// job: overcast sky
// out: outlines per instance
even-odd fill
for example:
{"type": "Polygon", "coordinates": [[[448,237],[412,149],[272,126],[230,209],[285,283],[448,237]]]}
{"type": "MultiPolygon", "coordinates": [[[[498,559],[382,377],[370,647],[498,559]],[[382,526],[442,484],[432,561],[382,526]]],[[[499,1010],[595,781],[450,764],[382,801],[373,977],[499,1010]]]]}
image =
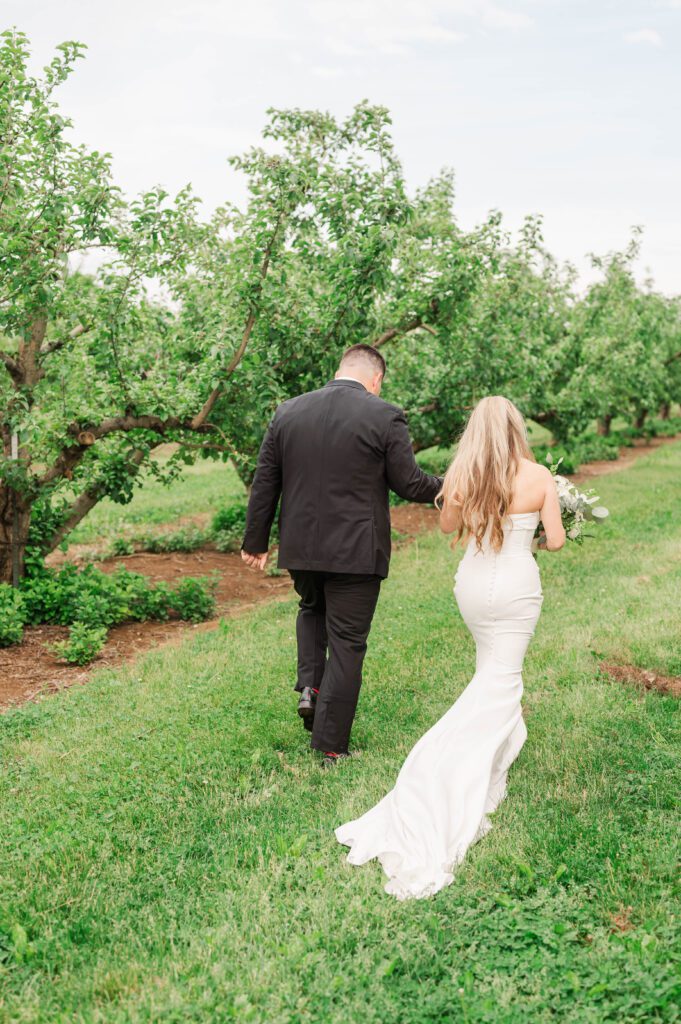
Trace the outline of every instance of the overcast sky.
{"type": "Polygon", "coordinates": [[[92,147],[112,151],[117,182],[131,192],[159,183],[173,191],[190,181],[209,208],[226,199],[241,200],[244,191],[225,159],[258,141],[267,106],[320,107],[342,116],[364,98],[391,108],[397,145],[410,185],[420,185],[445,165],[456,170],[458,219],[468,228],[499,207],[512,228],[528,213],[544,214],[546,242],[559,258],[572,260],[586,274],[586,254],[624,247],[633,223],[645,227],[641,276],[649,271],[663,291],[681,293],[681,0],[369,0],[58,0],[0,0],[3,27],[15,26],[30,34],[36,60],[45,64],[57,42],[72,38],[88,44],[87,57],[62,92],[64,110],[75,122],[78,137],[92,147]]]}

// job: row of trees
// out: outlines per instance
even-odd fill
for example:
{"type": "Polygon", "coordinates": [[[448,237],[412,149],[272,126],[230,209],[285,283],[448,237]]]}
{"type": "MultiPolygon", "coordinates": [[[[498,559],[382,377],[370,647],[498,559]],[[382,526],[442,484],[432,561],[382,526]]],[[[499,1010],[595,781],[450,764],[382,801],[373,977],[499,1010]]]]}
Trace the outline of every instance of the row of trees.
{"type": "Polygon", "coordinates": [[[197,456],[230,459],[248,484],[264,428],[278,401],[328,380],[344,347],[362,339],[384,348],[389,362],[386,396],[406,407],[417,449],[451,441],[471,404],[484,393],[503,392],[562,441],[596,418],[606,434],[616,414],[641,424],[650,410],[664,410],[681,398],[681,305],[634,280],[638,236],[624,252],[593,260],[600,279],[580,296],[572,269],[559,265],[543,246],[540,220],[529,218],[516,241],[511,241],[496,212],[474,231],[464,231],[456,222],[452,176],[446,172],[410,196],[391,139],[388,111],[361,103],[344,122],[318,111],[270,111],[262,146],[231,162],[247,179],[249,198],[243,210],[227,204],[205,220],[189,188],[172,198],[158,188],[128,201],[112,181],[109,156],[75,144],[54,96],[83,52],[77,43],[65,43],[39,78],[30,73],[28,39],[13,31],[2,36],[0,60],[0,583],[25,570],[26,558],[51,551],[105,495],[125,503],[144,469],[169,479],[197,456]],[[177,441],[178,453],[162,470],[151,457],[156,446],[177,441]],[[76,270],[80,257],[91,253],[92,273],[76,270]]]}

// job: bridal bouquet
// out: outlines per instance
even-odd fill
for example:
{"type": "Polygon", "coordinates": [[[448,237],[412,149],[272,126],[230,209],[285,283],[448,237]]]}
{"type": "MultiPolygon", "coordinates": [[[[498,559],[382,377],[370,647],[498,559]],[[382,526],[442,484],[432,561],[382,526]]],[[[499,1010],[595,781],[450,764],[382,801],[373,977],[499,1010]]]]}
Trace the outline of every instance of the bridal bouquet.
{"type": "Polygon", "coordinates": [[[601,505],[597,505],[599,498],[592,489],[581,491],[569,480],[558,472],[562,458],[554,463],[549,452],[545,458],[556,483],[561,510],[562,522],[569,540],[582,543],[585,536],[590,536],[585,530],[590,522],[601,523],[609,514],[608,509],[601,505]]]}

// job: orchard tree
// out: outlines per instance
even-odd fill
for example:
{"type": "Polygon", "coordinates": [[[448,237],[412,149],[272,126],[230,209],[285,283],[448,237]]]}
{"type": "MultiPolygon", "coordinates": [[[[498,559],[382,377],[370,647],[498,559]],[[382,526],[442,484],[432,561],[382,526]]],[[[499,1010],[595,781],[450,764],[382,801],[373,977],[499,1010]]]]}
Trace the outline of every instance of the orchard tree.
{"type": "Polygon", "coordinates": [[[465,416],[466,390],[460,388],[465,359],[463,339],[479,292],[497,263],[500,240],[500,216],[493,212],[482,225],[470,232],[464,232],[457,223],[454,211],[454,184],[452,172],[445,172],[416,193],[408,220],[401,226],[392,265],[393,274],[385,293],[379,297],[376,320],[381,326],[371,343],[383,350],[389,362],[385,394],[407,410],[414,447],[418,450],[437,444],[448,444],[465,416]]]}
{"type": "Polygon", "coordinates": [[[30,75],[28,41],[20,33],[5,33],[0,51],[0,425],[0,582],[12,579],[12,562],[23,573],[28,545],[36,558],[53,549],[104,496],[125,504],[142,469],[162,473],[150,455],[165,440],[179,443],[179,452],[163,472],[171,475],[200,453],[233,457],[246,474],[269,408],[302,381],[328,372],[346,339],[373,330],[373,296],[386,285],[395,233],[408,214],[400,167],[392,152],[386,111],[361,104],[345,123],[314,112],[273,112],[266,133],[275,151],[255,149],[233,163],[247,175],[250,199],[244,211],[225,206],[206,224],[197,217],[197,201],[187,188],[172,200],[159,188],[127,202],[112,182],[109,157],[72,143],[69,122],[59,114],[54,95],[82,52],[79,44],[65,43],[40,78],[30,75]],[[98,270],[90,277],[73,272],[73,258],[94,249],[101,251],[98,270]]]}
{"type": "MultiPolygon", "coordinates": [[[[432,217],[427,225],[427,235],[448,238],[449,246],[442,251],[442,273],[433,275],[432,293],[437,297],[447,283],[447,301],[437,304],[436,330],[413,343],[409,338],[393,343],[388,389],[393,395],[393,370],[398,378],[397,396],[410,413],[410,425],[417,449],[436,444],[450,444],[460,430],[471,407],[487,393],[505,393],[528,415],[544,423],[557,433],[566,428],[555,396],[568,378],[572,354],[568,337],[573,271],[559,267],[543,246],[540,219],[528,217],[516,242],[502,229],[500,215],[495,212],[479,230],[466,236],[455,228],[452,209],[442,207],[441,217],[432,217]]],[[[414,290],[414,300],[427,292],[428,273],[414,290]]],[[[426,241],[422,251],[431,251],[426,241]]]]}
{"type": "MultiPolygon", "coordinates": [[[[285,143],[288,165],[276,164],[277,172],[293,176],[304,191],[304,200],[287,219],[286,245],[277,255],[261,293],[249,343],[236,374],[223,387],[210,416],[245,484],[250,484],[265,427],[278,402],[324,383],[333,375],[343,349],[360,340],[386,347],[390,365],[385,396],[400,401],[407,397],[414,428],[419,435],[418,381],[400,372],[397,343],[414,354],[407,364],[425,365],[427,340],[440,336],[440,325],[460,320],[494,248],[496,218],[468,235],[460,230],[453,219],[451,175],[444,174],[411,199],[406,196],[402,172],[389,135],[387,111],[361,104],[343,124],[318,112],[273,111],[264,135],[278,145],[285,143]]],[[[210,234],[189,272],[179,275],[173,292],[180,303],[179,318],[183,334],[191,339],[212,323],[214,332],[240,313],[236,282],[253,257],[243,246],[248,236],[240,211],[225,209],[217,212],[210,234]]],[[[272,173],[272,155],[258,148],[233,163],[248,175],[252,196],[249,215],[262,196],[263,185],[272,173]]],[[[439,393],[439,380],[432,380],[422,393],[426,405],[439,393]]],[[[442,373],[442,353],[437,368],[442,373]]]]}
{"type": "Polygon", "coordinates": [[[612,253],[605,257],[592,257],[593,266],[603,274],[575,306],[572,328],[576,346],[576,356],[574,371],[561,396],[565,405],[574,409],[575,415],[597,420],[598,433],[608,436],[614,416],[630,413],[633,406],[648,409],[655,403],[657,366],[652,362],[648,339],[642,331],[638,313],[639,292],[634,278],[633,265],[639,251],[639,230],[623,253],[612,253]]]}
{"type": "Polygon", "coordinates": [[[652,284],[648,283],[646,290],[638,293],[635,304],[638,322],[638,333],[645,356],[646,375],[650,380],[650,386],[641,393],[637,392],[632,396],[633,425],[640,430],[649,412],[660,413],[663,418],[668,418],[672,404],[681,400],[681,308],[677,299],[671,299],[652,290],[652,284]]]}
{"type": "Polygon", "coordinates": [[[463,358],[458,391],[467,390],[470,405],[489,393],[503,393],[516,403],[525,415],[545,425],[557,437],[566,434],[573,424],[572,412],[564,409],[559,395],[571,375],[575,355],[570,333],[574,273],[570,267],[561,267],[544,247],[540,218],[528,216],[516,241],[504,238],[494,267],[477,294],[461,338],[463,358]]]}
{"type": "Polygon", "coordinates": [[[664,345],[666,352],[664,360],[665,382],[665,392],[658,414],[665,419],[669,418],[673,402],[681,405],[681,298],[677,297],[665,297],[664,301],[666,309],[664,328],[664,345]]]}
{"type": "MultiPolygon", "coordinates": [[[[341,351],[358,340],[369,340],[380,328],[378,299],[390,284],[396,239],[411,215],[400,166],[392,147],[387,110],[360,104],[348,119],[340,123],[326,113],[298,111],[271,111],[264,138],[284,150],[277,155],[258,147],[232,163],[248,177],[250,200],[245,214],[231,207],[219,210],[189,272],[178,275],[173,291],[180,303],[179,330],[190,342],[209,328],[214,336],[239,325],[244,303],[242,279],[250,266],[258,267],[262,247],[253,241],[253,225],[269,223],[280,239],[249,324],[249,345],[243,349],[239,372],[222,384],[210,417],[245,483],[250,483],[262,437],[277,403],[308,388],[319,387],[334,373],[341,351]],[[281,215],[277,191],[288,199],[281,215]]],[[[212,348],[208,358],[216,361],[215,376],[222,380],[219,348],[212,348]]]]}

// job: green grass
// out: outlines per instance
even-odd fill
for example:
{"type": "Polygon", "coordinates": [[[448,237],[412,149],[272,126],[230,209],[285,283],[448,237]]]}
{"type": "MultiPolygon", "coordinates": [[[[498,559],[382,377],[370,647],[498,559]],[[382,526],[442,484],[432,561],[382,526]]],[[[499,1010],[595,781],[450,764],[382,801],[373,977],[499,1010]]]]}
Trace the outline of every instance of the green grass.
{"type": "Polygon", "coordinates": [[[613,517],[586,546],[540,557],[546,603],[525,670],[528,741],[511,773],[509,791],[489,836],[473,848],[451,887],[426,902],[398,903],[383,893],[380,867],[349,868],[331,830],[369,807],[392,783],[407,749],[459,694],[473,672],[473,646],[452,604],[454,557],[438,534],[423,538],[397,553],[375,620],[354,741],[362,755],[326,774],[308,752],[291,690],[295,654],[293,601],[272,605],[183,644],[151,653],[128,669],[101,673],[89,684],[8,714],[0,720],[0,745],[5,769],[0,784],[0,1020],[10,1022],[254,1022],[258,1024],[424,1024],[428,1022],[677,1022],[681,1000],[678,858],[681,724],[677,700],[614,683],[598,673],[599,658],[624,656],[666,671],[678,671],[681,648],[678,613],[681,578],[681,444],[672,444],[596,484],[613,517]],[[611,918],[620,912],[632,925],[621,932],[611,918]]]}
{"type": "Polygon", "coordinates": [[[148,528],[168,523],[183,517],[204,513],[213,514],[236,499],[245,497],[244,487],[230,464],[202,460],[185,469],[182,478],[167,486],[148,476],[140,479],[141,487],[137,489],[131,502],[126,505],[117,504],[109,499],[102,500],[81,524],[69,537],[69,543],[87,544],[142,532],[148,528]]]}

